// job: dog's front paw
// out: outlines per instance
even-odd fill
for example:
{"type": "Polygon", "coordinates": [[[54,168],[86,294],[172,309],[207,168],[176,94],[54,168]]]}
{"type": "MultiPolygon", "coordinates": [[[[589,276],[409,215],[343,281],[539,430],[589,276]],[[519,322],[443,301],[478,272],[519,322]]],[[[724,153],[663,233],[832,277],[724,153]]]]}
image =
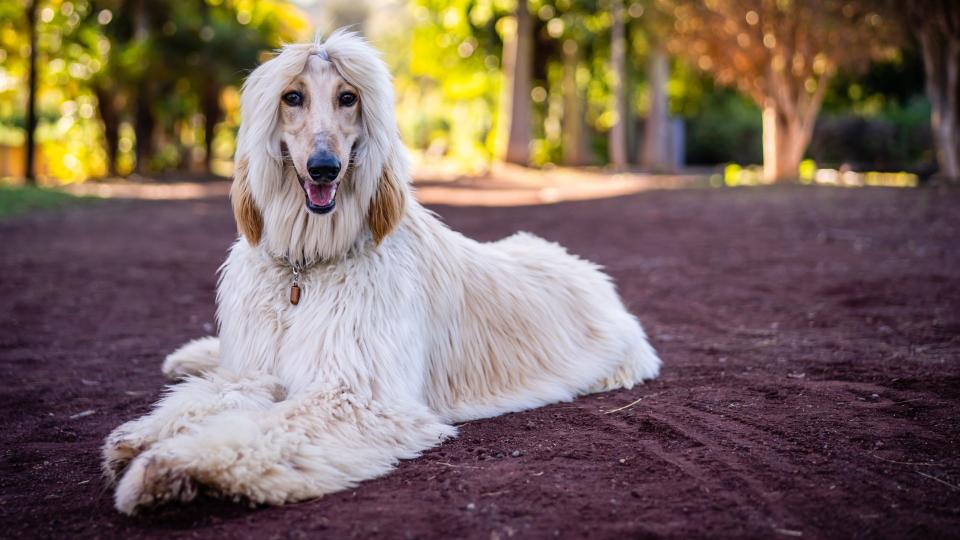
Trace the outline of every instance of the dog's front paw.
{"type": "Polygon", "coordinates": [[[174,457],[154,452],[145,452],[132,461],[117,486],[114,498],[116,508],[125,514],[132,515],[142,508],[172,502],[187,502],[195,498],[197,491],[197,483],[188,471],[186,466],[174,457]]]}
{"type": "Polygon", "coordinates": [[[102,449],[102,468],[104,475],[111,484],[115,483],[133,459],[139,455],[148,448],[152,440],[138,431],[139,424],[135,421],[124,423],[116,429],[105,439],[102,449]]]}

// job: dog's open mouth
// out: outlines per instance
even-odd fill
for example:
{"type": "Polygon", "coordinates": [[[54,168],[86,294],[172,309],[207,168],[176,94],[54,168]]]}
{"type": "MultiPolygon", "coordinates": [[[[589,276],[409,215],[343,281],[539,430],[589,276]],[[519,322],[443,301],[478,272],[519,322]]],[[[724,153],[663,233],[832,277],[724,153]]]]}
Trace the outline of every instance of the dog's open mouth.
{"type": "Polygon", "coordinates": [[[336,205],[336,194],[339,182],[319,183],[308,181],[301,182],[306,196],[306,204],[308,209],[312,212],[320,214],[325,214],[333,211],[336,205]]]}

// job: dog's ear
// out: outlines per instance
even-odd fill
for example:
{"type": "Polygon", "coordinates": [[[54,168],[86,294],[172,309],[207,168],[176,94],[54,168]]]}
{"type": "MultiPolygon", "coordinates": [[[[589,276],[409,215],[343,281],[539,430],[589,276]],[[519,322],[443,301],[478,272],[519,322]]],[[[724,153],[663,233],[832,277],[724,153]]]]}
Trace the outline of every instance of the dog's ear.
{"type": "Polygon", "coordinates": [[[379,245],[382,240],[398,225],[405,211],[407,194],[403,181],[388,163],[384,168],[375,194],[368,213],[368,222],[375,244],[379,245]]]}
{"type": "Polygon", "coordinates": [[[256,207],[247,177],[249,169],[249,162],[244,158],[239,160],[231,188],[230,195],[235,218],[239,232],[245,237],[250,245],[257,245],[260,241],[262,235],[263,221],[260,211],[256,207]]]}

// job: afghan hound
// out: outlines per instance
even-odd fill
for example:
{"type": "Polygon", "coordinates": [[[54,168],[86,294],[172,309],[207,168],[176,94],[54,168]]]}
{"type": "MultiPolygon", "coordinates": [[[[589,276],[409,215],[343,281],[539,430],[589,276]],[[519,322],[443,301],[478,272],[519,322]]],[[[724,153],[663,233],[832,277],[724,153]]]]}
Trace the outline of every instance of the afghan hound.
{"type": "Polygon", "coordinates": [[[287,46],[253,72],[244,84],[231,200],[240,234],[221,269],[217,290],[218,335],[189,342],[166,358],[162,371],[181,382],[169,388],[150,414],[116,427],[103,444],[103,471],[115,485],[115,506],[125,513],[169,501],[189,501],[200,491],[257,504],[279,504],[319,497],[387,473],[402,459],[412,458],[458,433],[453,424],[572,399],[581,394],[631,386],[658,375],[660,363],[637,319],[626,310],[611,281],[599,268],[532,234],[519,233],[494,243],[478,243],[450,229],[412,197],[408,161],[394,120],[392,80],[377,51],[357,34],[338,30],[324,42],[287,46]]]}

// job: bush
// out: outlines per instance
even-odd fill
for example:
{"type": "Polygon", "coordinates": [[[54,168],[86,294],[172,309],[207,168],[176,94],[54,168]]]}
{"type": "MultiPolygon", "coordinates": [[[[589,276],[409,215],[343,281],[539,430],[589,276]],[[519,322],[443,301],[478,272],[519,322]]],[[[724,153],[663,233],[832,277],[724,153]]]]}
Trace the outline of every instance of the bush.
{"type": "Polygon", "coordinates": [[[846,164],[857,170],[907,170],[923,168],[935,159],[929,121],[930,109],[926,99],[916,97],[903,108],[893,103],[872,116],[853,114],[823,114],[818,120],[807,155],[813,158],[818,164],[835,168],[846,164]]]}
{"type": "Polygon", "coordinates": [[[761,112],[749,101],[730,91],[719,90],[704,96],[704,101],[697,114],[688,119],[685,162],[691,165],[710,165],[727,162],[746,163],[762,163],[761,112]]]}

